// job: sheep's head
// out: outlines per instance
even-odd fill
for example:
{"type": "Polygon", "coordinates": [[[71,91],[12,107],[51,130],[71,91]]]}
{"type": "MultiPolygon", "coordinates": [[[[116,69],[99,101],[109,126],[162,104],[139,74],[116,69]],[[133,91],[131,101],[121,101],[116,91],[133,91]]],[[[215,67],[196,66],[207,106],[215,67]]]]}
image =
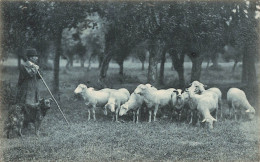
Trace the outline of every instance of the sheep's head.
{"type": "Polygon", "coordinates": [[[201,122],[206,122],[208,126],[209,129],[213,129],[213,122],[218,120],[214,119],[216,118],[210,117],[212,118],[206,118],[201,122]]]}
{"type": "Polygon", "coordinates": [[[250,108],[245,111],[247,116],[249,119],[250,120],[252,120],[254,118],[255,114],[255,109],[251,106],[250,108]]]}
{"type": "Polygon", "coordinates": [[[74,94],[80,94],[85,90],[87,89],[87,86],[83,84],[79,84],[75,90],[74,89],[74,94]]]}
{"type": "Polygon", "coordinates": [[[114,98],[110,98],[108,102],[105,106],[106,111],[108,108],[111,112],[115,112],[116,102],[114,98]]]}
{"type": "Polygon", "coordinates": [[[193,93],[199,94],[204,91],[205,91],[205,87],[207,87],[207,86],[203,84],[198,81],[193,81],[190,85],[189,89],[193,91],[195,92],[193,93]]]}
{"type": "Polygon", "coordinates": [[[128,109],[128,105],[126,104],[122,104],[124,105],[121,105],[119,113],[119,116],[125,115],[127,113],[128,109]]]}
{"type": "Polygon", "coordinates": [[[141,84],[135,89],[134,93],[141,95],[143,94],[143,91],[148,87],[145,85],[141,84]]]}
{"type": "Polygon", "coordinates": [[[157,88],[156,88],[150,84],[145,84],[145,86],[151,90],[157,90],[157,88]]]}
{"type": "Polygon", "coordinates": [[[148,90],[158,90],[150,84],[146,84],[146,85],[141,84],[138,86],[137,87],[134,92],[135,93],[141,95],[142,95],[148,90]]]}

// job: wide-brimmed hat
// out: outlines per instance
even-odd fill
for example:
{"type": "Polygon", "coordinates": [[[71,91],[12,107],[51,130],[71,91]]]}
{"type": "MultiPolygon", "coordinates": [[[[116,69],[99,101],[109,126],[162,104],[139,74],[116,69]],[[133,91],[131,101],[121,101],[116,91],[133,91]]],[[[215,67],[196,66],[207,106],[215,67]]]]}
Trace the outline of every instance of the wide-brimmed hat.
{"type": "Polygon", "coordinates": [[[26,56],[29,57],[37,56],[38,58],[38,54],[36,50],[37,49],[32,48],[31,49],[27,49],[26,52],[26,56]]]}

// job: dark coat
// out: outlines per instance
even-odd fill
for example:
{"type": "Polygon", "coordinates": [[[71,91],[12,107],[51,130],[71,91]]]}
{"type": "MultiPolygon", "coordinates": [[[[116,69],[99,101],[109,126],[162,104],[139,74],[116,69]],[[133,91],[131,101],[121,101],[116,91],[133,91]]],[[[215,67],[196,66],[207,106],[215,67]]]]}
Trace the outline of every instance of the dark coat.
{"type": "Polygon", "coordinates": [[[16,99],[16,103],[31,104],[35,104],[37,101],[38,103],[39,97],[38,86],[40,77],[37,72],[35,68],[27,65],[23,65],[23,63],[20,67],[20,72],[18,82],[18,86],[16,99]]]}

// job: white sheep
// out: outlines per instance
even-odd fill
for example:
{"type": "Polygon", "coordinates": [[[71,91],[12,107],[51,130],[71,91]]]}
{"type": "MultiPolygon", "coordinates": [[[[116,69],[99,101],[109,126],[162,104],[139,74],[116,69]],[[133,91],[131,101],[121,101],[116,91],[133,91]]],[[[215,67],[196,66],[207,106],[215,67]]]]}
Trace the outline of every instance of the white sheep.
{"type": "Polygon", "coordinates": [[[193,81],[190,85],[189,89],[190,88],[195,90],[193,91],[197,94],[198,94],[202,93],[200,92],[206,89],[204,87],[206,86],[198,81],[193,81]]]}
{"type": "MultiPolygon", "coordinates": [[[[198,81],[194,81],[191,83],[191,87],[189,88],[194,88],[195,90],[193,91],[197,94],[209,93],[213,93],[212,92],[217,94],[218,100],[218,106],[217,110],[220,109],[220,115],[222,119],[222,94],[222,93],[219,88],[213,87],[206,90],[205,91],[205,87],[207,87],[207,86],[203,84],[198,81]]],[[[217,111],[216,113],[216,120],[217,118],[217,111]]]]}
{"type": "Polygon", "coordinates": [[[108,92],[102,91],[98,90],[100,91],[93,90],[95,89],[91,87],[89,88],[85,85],[80,83],[74,91],[75,94],[80,94],[81,96],[84,100],[86,105],[87,105],[88,111],[88,120],[90,120],[90,110],[92,110],[94,122],[96,120],[95,113],[96,106],[97,107],[102,107],[108,102],[109,94],[108,92]]]}
{"type": "Polygon", "coordinates": [[[119,113],[120,116],[125,115],[128,111],[133,110],[133,122],[134,122],[138,123],[139,119],[139,115],[140,109],[141,109],[144,102],[144,97],[139,94],[135,93],[143,90],[141,89],[145,87],[152,89],[153,90],[158,90],[150,84],[140,84],[140,86],[139,84],[131,95],[129,99],[125,104],[121,105],[119,113]]]}
{"type": "MultiPolygon", "coordinates": [[[[111,91],[110,90],[110,94],[107,104],[105,106],[105,111],[106,113],[108,108],[111,112],[115,112],[115,121],[118,121],[118,115],[120,108],[121,105],[128,101],[130,94],[128,90],[124,88],[122,88],[117,90],[111,91]]],[[[114,115],[113,118],[114,120],[114,115]]]]}
{"type": "Polygon", "coordinates": [[[139,112],[143,104],[143,96],[142,96],[138,94],[133,92],[130,97],[128,101],[122,105],[121,105],[119,113],[119,116],[125,115],[128,111],[133,110],[133,122],[135,122],[135,119],[137,124],[139,120],[138,118],[139,116],[139,112]]]}
{"type": "Polygon", "coordinates": [[[250,104],[247,99],[246,95],[245,95],[244,91],[241,90],[237,88],[230,88],[227,93],[227,101],[229,105],[229,109],[230,117],[232,116],[231,113],[231,108],[233,111],[235,116],[235,120],[237,120],[237,111],[241,111],[242,114],[244,114],[248,115],[249,119],[253,119],[253,118],[255,114],[255,110],[250,104]]]}
{"type": "Polygon", "coordinates": [[[206,92],[200,95],[199,94],[195,94],[195,87],[191,87],[185,90],[189,93],[189,104],[192,109],[196,108],[195,109],[205,118],[201,121],[203,122],[207,122],[210,129],[214,128],[213,127],[213,122],[218,120],[213,117],[212,118],[211,112],[216,111],[218,107],[218,97],[216,93],[210,93],[206,92]]]}
{"type": "Polygon", "coordinates": [[[218,97],[218,108],[220,111],[220,117],[222,118],[223,117],[222,108],[222,93],[219,88],[213,87],[208,89],[207,90],[207,91],[211,91],[216,93],[218,97]]]}
{"type": "Polygon", "coordinates": [[[138,94],[139,94],[144,97],[144,101],[148,109],[149,113],[149,122],[151,122],[151,120],[152,110],[154,113],[154,121],[156,121],[156,115],[159,107],[164,107],[162,106],[170,105],[172,101],[171,100],[171,96],[173,92],[174,89],[161,90],[157,90],[152,88],[150,88],[146,86],[140,86],[140,88],[134,92],[138,94]]]}

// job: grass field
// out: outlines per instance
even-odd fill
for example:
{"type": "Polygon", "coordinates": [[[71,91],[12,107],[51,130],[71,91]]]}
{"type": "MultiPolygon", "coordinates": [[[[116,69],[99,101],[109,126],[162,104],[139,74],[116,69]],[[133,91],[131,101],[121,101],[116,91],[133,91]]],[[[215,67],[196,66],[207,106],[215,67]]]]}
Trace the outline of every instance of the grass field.
{"type": "MultiPolygon", "coordinates": [[[[150,123],[143,120],[138,124],[132,123],[130,115],[119,119],[123,122],[117,123],[111,121],[111,116],[104,116],[102,110],[98,108],[96,116],[98,121],[87,121],[87,112],[82,103],[73,99],[73,91],[79,83],[84,83],[97,88],[101,87],[97,81],[98,75],[98,70],[94,68],[90,71],[77,67],[73,68],[69,71],[65,70],[62,66],[60,74],[60,84],[61,90],[59,103],[71,125],[67,126],[65,122],[57,108],[54,104],[43,121],[41,128],[41,133],[39,137],[35,136],[32,129],[24,131],[25,137],[9,139],[2,133],[0,137],[0,161],[109,161],[260,161],[259,148],[260,133],[259,126],[259,116],[252,121],[234,121],[227,118],[219,119],[213,131],[209,131],[205,128],[172,121],[168,118],[162,118],[161,112],[158,113],[159,121],[150,123]]],[[[118,68],[112,65],[108,72],[107,84],[113,88],[117,88],[124,87],[132,91],[138,84],[146,82],[146,71],[141,71],[139,67],[133,66],[134,67],[126,66],[124,77],[117,76],[118,68]]],[[[222,93],[226,93],[229,86],[238,84],[241,76],[241,67],[232,75],[231,70],[232,64],[225,64],[222,71],[202,71],[201,81],[206,84],[221,86],[222,93]]],[[[177,84],[177,73],[170,70],[170,66],[166,66],[165,73],[165,85],[157,85],[158,88],[173,87],[177,84]]],[[[3,72],[1,77],[11,81],[14,86],[17,82],[18,74],[16,67],[4,67],[3,72]]],[[[43,74],[48,85],[51,85],[53,75],[51,71],[44,71],[43,74]]],[[[6,115],[7,108],[3,108],[0,128],[2,128],[6,115]]],[[[190,75],[190,66],[185,67],[185,77],[188,82],[190,75]]],[[[227,114],[228,107],[224,97],[223,102],[224,113],[227,114]]],[[[42,85],[41,92],[42,96],[50,97],[42,85]]]]}

